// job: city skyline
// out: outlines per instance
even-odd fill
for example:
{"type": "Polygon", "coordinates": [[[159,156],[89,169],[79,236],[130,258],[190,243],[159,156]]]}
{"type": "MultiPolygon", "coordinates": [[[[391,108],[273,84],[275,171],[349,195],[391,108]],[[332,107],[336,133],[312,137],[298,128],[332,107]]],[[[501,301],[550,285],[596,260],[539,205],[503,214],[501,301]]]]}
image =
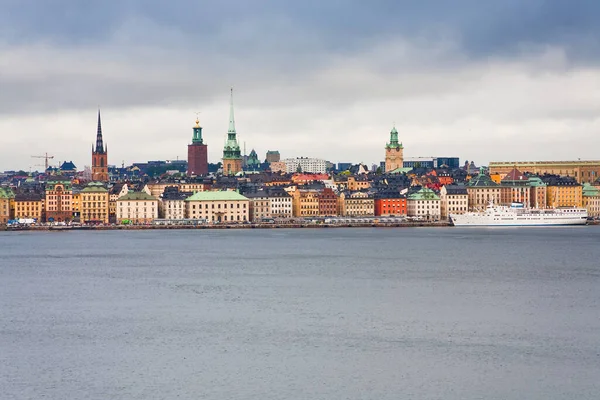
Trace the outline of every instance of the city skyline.
{"type": "Polygon", "coordinates": [[[89,164],[89,147],[95,133],[95,116],[98,104],[102,107],[105,140],[110,146],[109,164],[117,165],[156,159],[184,159],[198,110],[210,162],[219,162],[227,130],[228,87],[236,87],[236,119],[240,145],[256,150],[262,159],[266,150],[279,150],[283,157],[320,157],[334,162],[377,163],[383,160],[383,147],[395,122],[407,158],[422,156],[455,156],[481,163],[527,159],[597,159],[600,97],[600,69],[597,62],[598,28],[594,22],[600,6],[590,2],[528,4],[512,1],[487,3],[464,1],[449,6],[435,0],[416,4],[382,1],[369,5],[351,1],[340,9],[333,1],[290,6],[262,0],[250,6],[237,1],[219,5],[178,0],[165,7],[158,3],[133,1],[122,7],[109,0],[100,7],[66,1],[58,8],[26,2],[11,4],[1,18],[0,60],[3,65],[0,98],[0,169],[28,169],[39,162],[29,156],[50,153],[56,161],[73,161],[80,169],[89,164]]]}

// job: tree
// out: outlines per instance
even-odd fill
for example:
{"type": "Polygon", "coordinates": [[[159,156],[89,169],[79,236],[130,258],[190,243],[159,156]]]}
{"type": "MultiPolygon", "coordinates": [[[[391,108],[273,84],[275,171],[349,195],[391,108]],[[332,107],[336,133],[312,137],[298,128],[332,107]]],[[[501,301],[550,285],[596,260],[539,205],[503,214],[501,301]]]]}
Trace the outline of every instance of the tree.
{"type": "Polygon", "coordinates": [[[380,165],[378,168],[377,166],[376,173],[377,175],[381,175],[382,173],[382,169],[380,165]]]}

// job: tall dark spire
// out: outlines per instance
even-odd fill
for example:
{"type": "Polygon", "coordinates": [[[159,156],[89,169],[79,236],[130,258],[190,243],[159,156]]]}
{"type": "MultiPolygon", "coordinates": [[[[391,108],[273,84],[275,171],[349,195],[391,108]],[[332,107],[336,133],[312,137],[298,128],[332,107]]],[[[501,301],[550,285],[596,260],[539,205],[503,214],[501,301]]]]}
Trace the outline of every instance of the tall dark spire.
{"type": "Polygon", "coordinates": [[[97,131],[96,146],[95,153],[97,153],[101,154],[105,153],[105,148],[103,142],[102,132],[101,121],[100,109],[98,109],[98,120],[97,131]]]}

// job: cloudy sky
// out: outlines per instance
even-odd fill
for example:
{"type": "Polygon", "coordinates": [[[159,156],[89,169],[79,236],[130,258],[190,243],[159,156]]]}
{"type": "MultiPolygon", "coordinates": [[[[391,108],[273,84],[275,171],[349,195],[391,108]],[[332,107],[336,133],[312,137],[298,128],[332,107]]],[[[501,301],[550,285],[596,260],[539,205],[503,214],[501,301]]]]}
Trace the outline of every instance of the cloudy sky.
{"type": "Polygon", "coordinates": [[[95,137],[97,107],[102,109],[104,137],[109,147],[109,164],[185,158],[197,111],[200,115],[211,163],[219,161],[228,124],[229,87],[234,86],[236,121],[240,142],[264,157],[266,150],[279,150],[283,157],[312,156],[339,162],[377,162],[383,158],[383,147],[395,122],[405,147],[405,156],[457,156],[483,164],[491,160],[545,159],[600,159],[600,3],[596,0],[370,0],[219,0],[104,0],[96,3],[71,0],[0,0],[0,170],[34,167],[42,160],[29,157],[47,152],[55,156],[54,161],[73,160],[80,169],[90,164],[90,149],[95,137]]]}

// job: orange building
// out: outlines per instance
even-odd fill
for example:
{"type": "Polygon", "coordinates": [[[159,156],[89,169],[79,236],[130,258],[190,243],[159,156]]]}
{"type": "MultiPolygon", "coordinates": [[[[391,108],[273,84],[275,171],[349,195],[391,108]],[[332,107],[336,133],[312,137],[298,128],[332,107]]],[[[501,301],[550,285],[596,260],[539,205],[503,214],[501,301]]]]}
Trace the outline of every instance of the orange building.
{"type": "Polygon", "coordinates": [[[72,199],[72,191],[70,179],[59,175],[57,176],[53,176],[46,184],[45,204],[46,210],[46,220],[50,222],[62,222],[71,221],[73,208],[72,199]]]}
{"type": "Polygon", "coordinates": [[[374,198],[374,204],[375,216],[405,216],[407,213],[407,201],[406,196],[402,195],[397,191],[389,191],[377,193],[374,198]]]}

